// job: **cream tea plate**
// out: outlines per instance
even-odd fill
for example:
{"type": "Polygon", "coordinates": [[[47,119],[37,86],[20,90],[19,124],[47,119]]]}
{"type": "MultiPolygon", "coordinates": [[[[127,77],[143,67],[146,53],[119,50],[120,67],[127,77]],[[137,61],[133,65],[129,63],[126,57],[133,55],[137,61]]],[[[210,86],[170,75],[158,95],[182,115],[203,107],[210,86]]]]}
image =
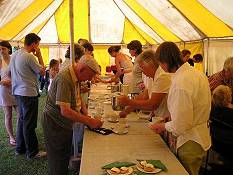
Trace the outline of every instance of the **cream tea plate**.
{"type": "Polygon", "coordinates": [[[123,173],[112,173],[110,169],[107,170],[107,173],[110,175],[129,175],[133,173],[133,168],[132,167],[128,167],[128,170],[130,170],[126,173],[121,174],[123,173]]]}
{"type": "Polygon", "coordinates": [[[140,171],[147,174],[154,174],[159,172],[163,170],[162,169],[156,168],[155,169],[155,170],[150,172],[146,171],[138,166],[137,164],[136,167],[139,171],[140,171]]]}

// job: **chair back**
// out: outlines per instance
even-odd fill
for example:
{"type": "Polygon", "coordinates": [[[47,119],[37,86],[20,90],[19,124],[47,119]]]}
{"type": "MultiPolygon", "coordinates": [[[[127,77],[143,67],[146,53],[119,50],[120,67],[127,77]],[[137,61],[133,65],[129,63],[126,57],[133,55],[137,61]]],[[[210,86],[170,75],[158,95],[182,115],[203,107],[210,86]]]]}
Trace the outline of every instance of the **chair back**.
{"type": "Polygon", "coordinates": [[[233,145],[233,127],[227,123],[215,118],[211,118],[210,125],[210,129],[212,141],[212,146],[215,150],[216,151],[222,155],[222,156],[231,158],[233,153],[232,149],[233,145]]]}

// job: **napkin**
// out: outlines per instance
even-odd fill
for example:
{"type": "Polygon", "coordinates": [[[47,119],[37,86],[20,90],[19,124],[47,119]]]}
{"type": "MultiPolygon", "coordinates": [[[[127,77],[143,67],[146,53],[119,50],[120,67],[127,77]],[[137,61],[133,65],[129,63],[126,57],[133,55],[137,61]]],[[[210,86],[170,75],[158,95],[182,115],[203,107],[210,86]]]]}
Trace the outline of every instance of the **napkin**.
{"type": "MultiPolygon", "coordinates": [[[[145,160],[146,162],[151,164],[158,168],[164,170],[162,171],[167,171],[167,169],[165,165],[159,160],[145,160]]],[[[142,160],[136,160],[139,161],[144,161],[142,160]]]]}
{"type": "Polygon", "coordinates": [[[120,168],[121,167],[127,167],[135,165],[135,163],[127,162],[120,162],[116,161],[118,162],[114,162],[106,165],[101,168],[104,169],[110,169],[114,167],[120,168]]]}

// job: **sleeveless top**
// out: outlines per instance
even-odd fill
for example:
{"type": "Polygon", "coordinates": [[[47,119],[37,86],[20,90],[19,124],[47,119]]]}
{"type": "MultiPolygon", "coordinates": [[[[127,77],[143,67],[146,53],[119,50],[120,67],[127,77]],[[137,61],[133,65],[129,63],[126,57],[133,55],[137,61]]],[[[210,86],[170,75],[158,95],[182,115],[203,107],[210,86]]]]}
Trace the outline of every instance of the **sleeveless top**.
{"type": "MultiPolygon", "coordinates": [[[[12,94],[12,87],[10,86],[6,86],[0,85],[0,106],[12,106],[16,105],[16,101],[14,96],[12,94]]],[[[5,59],[1,59],[1,68],[0,70],[1,80],[8,80],[10,79],[8,75],[9,66],[7,64],[4,60],[5,59]]]]}
{"type": "Polygon", "coordinates": [[[123,61],[120,62],[121,69],[122,67],[124,70],[125,71],[129,71],[129,72],[133,70],[133,64],[131,60],[128,56],[125,55],[127,59],[123,61]]]}

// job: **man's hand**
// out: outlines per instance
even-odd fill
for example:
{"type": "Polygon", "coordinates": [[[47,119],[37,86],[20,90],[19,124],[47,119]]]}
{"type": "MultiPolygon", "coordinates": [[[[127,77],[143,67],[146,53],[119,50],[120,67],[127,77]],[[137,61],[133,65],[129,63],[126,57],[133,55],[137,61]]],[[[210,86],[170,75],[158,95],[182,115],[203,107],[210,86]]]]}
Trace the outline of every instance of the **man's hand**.
{"type": "Polygon", "coordinates": [[[39,58],[40,57],[41,59],[42,55],[41,57],[41,52],[39,47],[33,49],[35,49],[35,52],[33,52],[34,55],[39,58]]]}
{"type": "Polygon", "coordinates": [[[7,87],[11,86],[11,80],[2,80],[1,82],[0,80],[0,85],[7,86],[7,87]]]}
{"type": "Polygon", "coordinates": [[[165,131],[166,130],[165,127],[165,123],[160,123],[158,124],[154,124],[150,126],[150,130],[151,129],[158,134],[159,134],[165,131]]]}
{"type": "Polygon", "coordinates": [[[123,95],[122,95],[118,97],[117,98],[117,103],[122,106],[128,106],[128,105],[130,101],[130,100],[127,96],[123,95]]]}
{"type": "Polygon", "coordinates": [[[103,122],[100,122],[102,121],[98,119],[94,119],[90,118],[88,123],[86,124],[91,128],[100,128],[102,126],[103,122]]]}

